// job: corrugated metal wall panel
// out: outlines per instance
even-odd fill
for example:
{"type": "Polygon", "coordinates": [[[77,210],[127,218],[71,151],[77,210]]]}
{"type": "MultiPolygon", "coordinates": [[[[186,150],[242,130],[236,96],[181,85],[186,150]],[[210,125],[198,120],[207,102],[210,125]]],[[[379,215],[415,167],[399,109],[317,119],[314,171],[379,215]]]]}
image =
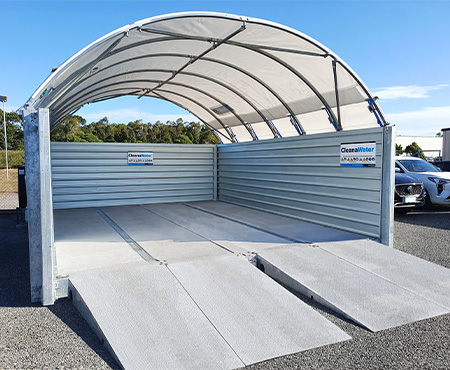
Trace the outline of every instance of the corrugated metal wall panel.
{"type": "Polygon", "coordinates": [[[53,205],[54,209],[58,209],[156,203],[177,202],[205,200],[212,200],[214,192],[214,146],[210,145],[145,144],[101,143],[59,143],[53,142],[51,147],[53,205]],[[127,161],[127,152],[153,152],[153,165],[141,166],[128,166],[127,161]]]}
{"type": "Polygon", "coordinates": [[[382,175],[382,150],[383,128],[331,133],[235,144],[218,145],[218,199],[329,226],[355,232],[376,238],[380,237],[381,191],[382,175]],[[345,143],[359,143],[362,142],[376,142],[376,167],[340,167],[340,144],[345,143]]]}

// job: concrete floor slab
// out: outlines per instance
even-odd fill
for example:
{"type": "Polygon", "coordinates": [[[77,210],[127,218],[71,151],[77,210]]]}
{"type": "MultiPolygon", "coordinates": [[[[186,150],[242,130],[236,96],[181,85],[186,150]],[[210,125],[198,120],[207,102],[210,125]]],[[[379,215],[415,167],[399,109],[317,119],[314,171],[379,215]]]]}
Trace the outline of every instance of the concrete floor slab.
{"type": "Polygon", "coordinates": [[[264,249],[284,245],[291,242],[284,238],[273,235],[224,218],[203,212],[181,204],[157,204],[153,205],[144,205],[142,207],[175,223],[193,232],[226,248],[235,253],[257,252],[264,249]]]}
{"type": "Polygon", "coordinates": [[[165,265],[153,264],[143,262],[105,269],[99,269],[71,275],[70,281],[83,299],[121,364],[126,369],[230,369],[243,366],[242,362],[202,312],[165,265]]]}
{"type": "Polygon", "coordinates": [[[209,212],[213,214],[235,220],[242,223],[291,239],[297,242],[307,242],[332,241],[351,240],[365,238],[356,234],[343,231],[319,225],[302,221],[287,217],[229,203],[214,201],[203,201],[199,202],[185,203],[189,206],[209,212]]]}
{"type": "Polygon", "coordinates": [[[316,300],[352,319],[352,320],[373,331],[377,331],[444,314],[449,311],[442,307],[378,276],[340,258],[318,247],[306,244],[300,244],[262,251],[259,255],[267,273],[272,276],[304,294],[311,296],[316,300]]]}
{"type": "Polygon", "coordinates": [[[98,213],[96,208],[85,208],[83,209],[54,210],[54,224],[55,242],[125,242],[98,213]]]}
{"type": "Polygon", "coordinates": [[[350,339],[348,335],[249,263],[244,257],[230,256],[226,257],[213,258],[170,264],[168,266],[192,298],[233,349],[246,365],[279,356],[350,339]]]}
{"type": "MultiPolygon", "coordinates": [[[[139,206],[123,206],[121,207],[112,207],[102,208],[102,210],[152,257],[161,261],[175,261],[191,259],[202,257],[226,255],[230,253],[203,237],[194,233],[186,228],[181,227],[162,217],[139,206]]],[[[179,207],[183,207],[180,203],[179,207]]]]}
{"type": "Polygon", "coordinates": [[[316,244],[321,248],[343,259],[377,275],[391,282],[446,308],[450,311],[450,269],[435,264],[375,242],[368,240],[354,240],[356,241],[320,243],[316,244]]]}
{"type": "Polygon", "coordinates": [[[69,275],[75,272],[141,261],[141,259],[129,246],[94,209],[76,209],[72,210],[54,210],[56,263],[59,275],[69,275]]]}

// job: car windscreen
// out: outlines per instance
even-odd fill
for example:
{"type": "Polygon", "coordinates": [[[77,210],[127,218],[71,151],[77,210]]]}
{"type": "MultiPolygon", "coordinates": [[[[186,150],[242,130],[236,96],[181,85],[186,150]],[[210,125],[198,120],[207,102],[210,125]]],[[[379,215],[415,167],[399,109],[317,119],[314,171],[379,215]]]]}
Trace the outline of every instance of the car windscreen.
{"type": "Polygon", "coordinates": [[[436,167],[429,163],[423,160],[405,160],[399,160],[399,162],[410,172],[441,172],[436,167]]]}

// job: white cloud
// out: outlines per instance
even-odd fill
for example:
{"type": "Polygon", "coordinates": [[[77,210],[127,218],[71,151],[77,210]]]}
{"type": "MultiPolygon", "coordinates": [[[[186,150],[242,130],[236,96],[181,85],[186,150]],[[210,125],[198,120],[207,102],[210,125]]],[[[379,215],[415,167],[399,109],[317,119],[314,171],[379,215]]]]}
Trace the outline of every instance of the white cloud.
{"type": "Polygon", "coordinates": [[[125,123],[141,119],[145,122],[149,122],[154,123],[158,121],[165,123],[167,121],[175,121],[179,118],[182,118],[184,122],[189,122],[193,121],[198,122],[198,118],[190,114],[154,114],[143,111],[137,108],[125,108],[123,109],[94,111],[96,112],[83,113],[82,110],[76,113],[84,117],[88,123],[99,120],[105,117],[112,123],[125,123]]]}
{"type": "Polygon", "coordinates": [[[450,106],[445,106],[443,107],[431,107],[409,112],[386,114],[388,120],[391,124],[395,124],[397,128],[397,133],[402,135],[423,136],[434,136],[444,128],[450,128],[450,106]]]}
{"type": "Polygon", "coordinates": [[[380,88],[373,91],[373,94],[377,96],[382,100],[393,100],[403,98],[410,98],[415,99],[422,98],[426,98],[430,97],[429,92],[435,90],[441,89],[447,86],[446,84],[439,84],[441,85],[427,86],[419,86],[415,85],[403,86],[395,86],[380,88]]]}

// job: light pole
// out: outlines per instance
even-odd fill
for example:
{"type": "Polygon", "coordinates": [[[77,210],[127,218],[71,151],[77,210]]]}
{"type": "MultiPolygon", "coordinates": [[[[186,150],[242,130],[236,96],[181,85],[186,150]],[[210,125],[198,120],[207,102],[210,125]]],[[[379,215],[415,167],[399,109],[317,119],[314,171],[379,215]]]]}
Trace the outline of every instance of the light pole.
{"type": "Polygon", "coordinates": [[[7,143],[7,139],[6,122],[5,103],[6,101],[7,103],[7,96],[0,96],[0,100],[3,104],[3,119],[4,127],[5,145],[5,149],[6,165],[7,179],[9,180],[8,160],[7,143]]]}

